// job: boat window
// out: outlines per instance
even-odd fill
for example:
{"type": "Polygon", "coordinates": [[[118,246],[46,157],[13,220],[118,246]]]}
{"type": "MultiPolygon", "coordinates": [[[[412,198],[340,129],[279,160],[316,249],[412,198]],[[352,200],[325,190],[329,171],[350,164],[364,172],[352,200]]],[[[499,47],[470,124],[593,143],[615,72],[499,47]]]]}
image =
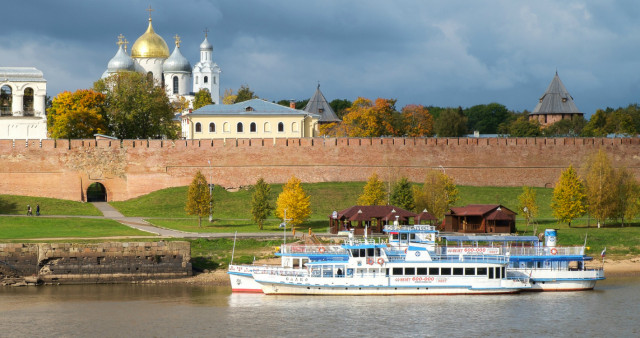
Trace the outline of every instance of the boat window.
{"type": "Polygon", "coordinates": [[[415,268],[413,267],[409,267],[405,268],[405,275],[415,275],[415,268]]]}
{"type": "Polygon", "coordinates": [[[439,268],[429,268],[429,275],[436,275],[436,276],[440,274],[439,268]]]}
{"type": "Polygon", "coordinates": [[[479,268],[481,267],[477,268],[477,275],[481,275],[486,276],[487,274],[487,268],[479,268]]]}
{"type": "Polygon", "coordinates": [[[407,238],[407,234],[405,233],[404,233],[400,235],[401,240],[405,240],[406,242],[407,238]]]}
{"type": "Polygon", "coordinates": [[[328,265],[324,265],[326,266],[323,266],[323,271],[322,276],[325,277],[333,277],[333,271],[332,266],[328,265]]]}
{"type": "Polygon", "coordinates": [[[453,275],[463,275],[463,268],[453,268],[453,275]]]}
{"type": "Polygon", "coordinates": [[[493,279],[494,277],[494,268],[489,268],[488,273],[489,271],[489,279],[493,279]]]}
{"type": "Polygon", "coordinates": [[[417,268],[417,275],[427,275],[427,268],[417,268]]]}
{"type": "Polygon", "coordinates": [[[475,272],[475,268],[469,267],[471,268],[467,267],[469,268],[465,268],[464,274],[468,276],[472,276],[476,274],[475,272]]]}
{"type": "Polygon", "coordinates": [[[367,251],[367,256],[369,257],[373,257],[374,255],[374,248],[368,248],[366,249],[367,251]]]}
{"type": "Polygon", "coordinates": [[[399,267],[394,267],[392,271],[393,271],[393,275],[402,275],[403,273],[403,268],[399,267]]]}
{"type": "Polygon", "coordinates": [[[416,237],[415,234],[411,233],[413,234],[410,234],[410,238],[411,240],[415,240],[416,237]]]}
{"type": "Polygon", "coordinates": [[[320,277],[321,270],[320,267],[315,266],[311,268],[311,276],[314,277],[320,277]]]}
{"type": "Polygon", "coordinates": [[[451,275],[451,268],[441,268],[441,275],[451,275]]]}
{"type": "Polygon", "coordinates": [[[360,257],[359,254],[359,250],[357,249],[353,249],[351,250],[352,254],[352,257],[360,257]]]}
{"type": "Polygon", "coordinates": [[[392,239],[394,240],[398,240],[398,234],[392,234],[392,239]]]}
{"type": "Polygon", "coordinates": [[[360,251],[360,257],[366,257],[366,249],[359,249],[360,251]]]}
{"type": "Polygon", "coordinates": [[[388,276],[389,276],[389,270],[387,267],[385,270],[385,275],[388,276]]]}
{"type": "Polygon", "coordinates": [[[351,277],[353,276],[353,272],[354,272],[353,268],[349,268],[348,270],[347,268],[347,277],[351,277]]]}
{"type": "Polygon", "coordinates": [[[381,248],[376,248],[375,251],[375,256],[377,256],[377,257],[381,256],[380,249],[381,248]]]}
{"type": "Polygon", "coordinates": [[[500,279],[501,277],[500,272],[500,268],[495,268],[495,277],[496,279],[500,279]]]}
{"type": "Polygon", "coordinates": [[[501,275],[504,279],[506,276],[505,271],[505,267],[502,267],[501,270],[501,275]]]}

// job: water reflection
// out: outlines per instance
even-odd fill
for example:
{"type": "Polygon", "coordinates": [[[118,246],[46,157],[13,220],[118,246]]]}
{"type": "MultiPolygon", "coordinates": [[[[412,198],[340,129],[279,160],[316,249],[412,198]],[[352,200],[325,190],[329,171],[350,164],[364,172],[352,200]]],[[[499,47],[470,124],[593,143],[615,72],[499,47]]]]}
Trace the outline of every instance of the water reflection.
{"type": "Polygon", "coordinates": [[[596,290],[588,292],[544,293],[527,293],[519,295],[439,296],[335,296],[267,296],[259,294],[231,294],[229,287],[208,287],[171,284],[54,286],[20,288],[0,287],[0,335],[13,337],[51,335],[56,336],[140,336],[144,337],[209,336],[273,337],[278,336],[451,336],[519,336],[526,335],[549,336],[602,336],[614,334],[618,336],[638,336],[636,307],[640,302],[640,278],[612,278],[599,283],[596,290]]]}

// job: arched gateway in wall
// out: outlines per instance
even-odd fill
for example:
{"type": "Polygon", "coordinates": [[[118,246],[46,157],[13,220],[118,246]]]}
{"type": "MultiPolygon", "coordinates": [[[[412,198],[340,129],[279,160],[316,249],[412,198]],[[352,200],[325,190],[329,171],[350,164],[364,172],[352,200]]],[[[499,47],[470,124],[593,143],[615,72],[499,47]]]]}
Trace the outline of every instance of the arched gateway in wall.
{"type": "Polygon", "coordinates": [[[106,202],[108,201],[107,197],[107,193],[106,189],[103,184],[102,184],[98,182],[93,182],[87,189],[86,194],[87,198],[87,202],[106,202]]]}

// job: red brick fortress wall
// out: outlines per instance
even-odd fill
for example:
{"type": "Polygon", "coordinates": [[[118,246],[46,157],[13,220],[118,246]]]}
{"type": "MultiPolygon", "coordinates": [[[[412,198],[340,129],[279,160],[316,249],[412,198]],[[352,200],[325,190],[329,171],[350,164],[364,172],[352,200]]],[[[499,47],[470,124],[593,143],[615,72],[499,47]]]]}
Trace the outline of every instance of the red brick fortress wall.
{"type": "Polygon", "coordinates": [[[108,200],[126,200],[163,188],[188,185],[198,169],[208,178],[212,177],[213,183],[226,187],[235,187],[253,184],[260,176],[271,183],[283,183],[294,174],[304,182],[349,181],[364,181],[375,171],[384,180],[405,176],[416,182],[422,181],[428,169],[438,169],[453,177],[458,184],[481,186],[553,186],[562,170],[572,164],[578,168],[587,156],[601,148],[607,151],[616,166],[626,166],[640,179],[640,139],[635,138],[427,138],[304,138],[298,139],[157,140],[0,140],[0,193],[52,197],[81,201],[86,199],[86,189],[92,182],[99,182],[106,186],[108,200]]]}

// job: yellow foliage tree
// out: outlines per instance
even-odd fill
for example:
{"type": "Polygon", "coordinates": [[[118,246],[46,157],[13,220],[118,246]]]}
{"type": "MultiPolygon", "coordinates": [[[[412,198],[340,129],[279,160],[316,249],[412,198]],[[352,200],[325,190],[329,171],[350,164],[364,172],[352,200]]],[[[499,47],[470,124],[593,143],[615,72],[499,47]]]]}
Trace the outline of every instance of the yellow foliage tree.
{"type": "Polygon", "coordinates": [[[311,213],[310,198],[302,188],[300,180],[293,175],[283,187],[283,190],[278,197],[276,203],[276,216],[281,219],[284,220],[286,209],[286,218],[289,220],[287,224],[298,225],[309,219],[311,213]]]}
{"type": "Polygon", "coordinates": [[[74,92],[65,91],[57,95],[52,101],[52,105],[48,110],[47,122],[49,135],[52,138],[63,138],[67,139],[82,138],[92,138],[96,133],[103,134],[107,134],[107,129],[106,114],[104,106],[106,98],[104,94],[91,90],[87,90],[81,89],[74,92]]]}
{"type": "Polygon", "coordinates": [[[402,108],[402,116],[404,135],[411,137],[433,136],[434,126],[433,118],[428,109],[421,105],[410,104],[402,108]]]}
{"type": "Polygon", "coordinates": [[[209,214],[210,208],[210,204],[212,201],[208,185],[206,179],[202,173],[199,170],[195,175],[188,189],[187,202],[186,201],[185,211],[190,215],[197,215],[198,219],[199,227],[201,227],[201,218],[209,214]]]}
{"type": "MultiPolygon", "coordinates": [[[[518,195],[519,205],[519,209],[522,213],[525,219],[526,224],[525,233],[527,230],[529,225],[534,218],[537,217],[539,209],[536,199],[537,195],[536,191],[530,187],[524,186],[522,194],[518,195]]],[[[534,226],[533,231],[533,235],[535,236],[538,229],[534,226]]]]}
{"type": "Polygon", "coordinates": [[[584,183],[589,214],[597,220],[599,224],[604,222],[607,218],[612,218],[616,212],[617,196],[620,186],[614,169],[606,153],[603,149],[599,149],[599,151],[590,155],[587,159],[583,168],[584,176],[584,183]]]}
{"type": "Polygon", "coordinates": [[[233,90],[229,88],[230,89],[225,89],[224,93],[223,94],[223,98],[222,100],[223,104],[227,105],[234,104],[236,100],[237,96],[238,95],[235,95],[233,90]]]}
{"type": "Polygon", "coordinates": [[[366,185],[364,187],[363,192],[360,196],[357,201],[358,205],[385,205],[386,192],[384,188],[384,183],[379,179],[378,174],[374,172],[369,178],[366,185]]]}
{"type": "Polygon", "coordinates": [[[551,207],[553,210],[553,216],[560,222],[565,222],[570,226],[573,219],[583,215],[586,211],[586,197],[584,185],[578,176],[576,171],[572,165],[565,170],[563,170],[559,179],[554,188],[552,198],[551,207]]]}
{"type": "Polygon", "coordinates": [[[396,100],[390,99],[384,99],[380,98],[376,99],[375,104],[370,100],[365,98],[360,97],[353,102],[351,107],[347,109],[347,113],[343,118],[341,125],[346,130],[346,136],[353,137],[378,137],[388,135],[396,135],[397,131],[394,125],[396,112],[395,107],[396,100]]]}
{"type": "Polygon", "coordinates": [[[459,192],[452,178],[448,176],[444,173],[438,170],[428,170],[425,182],[422,188],[414,187],[414,197],[416,210],[426,210],[435,216],[439,220],[443,219],[445,214],[450,207],[458,201],[459,197],[459,192]]]}

